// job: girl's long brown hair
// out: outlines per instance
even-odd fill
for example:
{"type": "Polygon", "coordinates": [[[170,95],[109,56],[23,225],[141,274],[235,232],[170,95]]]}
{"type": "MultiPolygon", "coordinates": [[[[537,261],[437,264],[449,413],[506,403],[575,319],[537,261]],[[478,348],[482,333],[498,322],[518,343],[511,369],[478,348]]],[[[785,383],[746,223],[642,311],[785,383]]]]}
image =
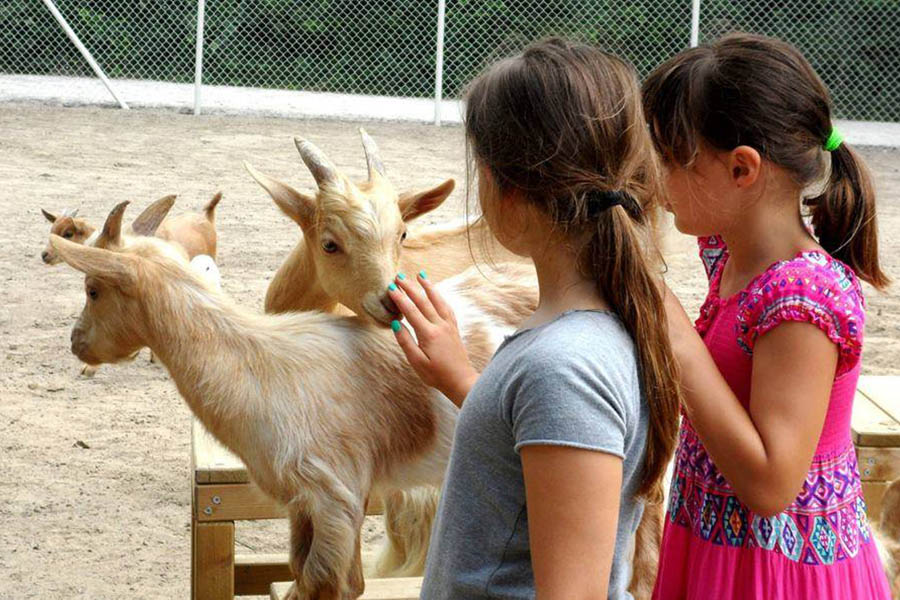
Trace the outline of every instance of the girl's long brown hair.
{"type": "Polygon", "coordinates": [[[765,158],[792,174],[797,184],[805,187],[822,179],[827,163],[825,154],[830,154],[830,172],[822,194],[804,198],[815,234],[824,249],[853,268],[857,275],[879,289],[889,285],[889,279],[879,266],[874,190],[866,167],[846,142],[830,153],[822,149],[833,128],[830,99],[826,87],[808,62],[796,48],[786,42],[757,35],[739,33],[728,35],[712,43],[685,51],[662,64],[650,75],[644,85],[644,108],[650,123],[654,142],[665,159],[685,167],[691,165],[703,141],[719,150],[730,150],[740,145],[752,146],[765,158]]]}
{"type": "MultiPolygon", "coordinates": [[[[643,478],[637,495],[660,501],[659,483],[675,445],[680,404],[677,368],[669,342],[663,298],[659,285],[663,263],[654,238],[662,182],[656,157],[643,115],[638,83],[633,68],[620,59],[588,46],[553,38],[533,45],[519,55],[494,64],[471,83],[466,94],[465,125],[469,152],[479,166],[489,169],[498,194],[513,190],[545,214],[568,239],[579,245],[580,266],[618,315],[635,342],[643,391],[649,405],[650,417],[643,478]]],[[[497,210],[496,196],[488,201],[482,193],[482,211],[497,210]]]]}

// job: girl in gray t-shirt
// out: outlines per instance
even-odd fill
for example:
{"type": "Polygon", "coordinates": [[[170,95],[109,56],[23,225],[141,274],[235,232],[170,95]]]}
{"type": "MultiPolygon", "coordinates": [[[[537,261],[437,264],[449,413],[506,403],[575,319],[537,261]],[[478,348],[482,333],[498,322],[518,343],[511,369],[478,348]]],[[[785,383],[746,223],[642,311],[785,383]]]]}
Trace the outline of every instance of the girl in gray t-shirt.
{"type": "MultiPolygon", "coordinates": [[[[462,407],[428,556],[422,598],[462,600],[472,598],[629,598],[630,560],[628,549],[643,512],[642,498],[658,499],[659,482],[675,442],[679,399],[658,279],[658,255],[652,242],[653,220],[660,197],[660,173],[642,113],[638,85],[633,69],[621,60],[591,47],[550,39],[490,67],[469,86],[465,107],[466,138],[478,177],[478,196],[482,212],[496,239],[513,253],[533,259],[539,282],[540,306],[501,346],[480,376],[469,365],[453,316],[422,271],[416,281],[399,276],[388,292],[417,336],[396,320],[391,324],[416,373],[462,407]]],[[[646,587],[656,573],[639,573],[646,587]]]]}

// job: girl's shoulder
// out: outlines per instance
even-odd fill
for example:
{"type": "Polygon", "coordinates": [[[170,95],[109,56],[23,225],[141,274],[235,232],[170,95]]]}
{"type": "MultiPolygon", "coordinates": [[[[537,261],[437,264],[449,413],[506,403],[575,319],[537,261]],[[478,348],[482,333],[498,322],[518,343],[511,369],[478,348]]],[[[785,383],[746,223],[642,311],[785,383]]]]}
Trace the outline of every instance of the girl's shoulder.
{"type": "Polygon", "coordinates": [[[853,271],[845,264],[822,251],[803,251],[794,258],[773,264],[740,295],[737,319],[738,341],[745,350],[751,353],[756,340],[782,322],[789,321],[808,322],[822,329],[840,350],[838,374],[848,371],[858,363],[861,352],[865,317],[865,302],[860,283],[853,271]]]}

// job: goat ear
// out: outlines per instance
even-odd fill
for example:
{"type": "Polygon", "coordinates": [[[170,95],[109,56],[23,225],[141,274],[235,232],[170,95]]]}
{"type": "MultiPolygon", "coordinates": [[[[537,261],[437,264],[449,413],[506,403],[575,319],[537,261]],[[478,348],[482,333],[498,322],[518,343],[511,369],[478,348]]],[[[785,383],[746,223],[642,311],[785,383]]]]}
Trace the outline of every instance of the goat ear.
{"type": "Polygon", "coordinates": [[[45,210],[46,209],[41,208],[41,211],[43,215],[49,222],[53,223],[56,221],[57,217],[54,215],[45,210]]]}
{"type": "Polygon", "coordinates": [[[304,194],[285,184],[258,171],[248,163],[244,162],[245,168],[251,175],[269,194],[276,204],[286,215],[299,224],[304,231],[311,227],[314,222],[316,207],[316,201],[315,197],[304,194]]]}
{"type": "Polygon", "coordinates": [[[176,195],[168,195],[154,202],[143,211],[132,223],[132,230],[136,235],[145,236],[153,236],[159,226],[165,218],[175,202],[176,195]]]}
{"type": "Polygon", "coordinates": [[[401,194],[398,200],[402,217],[404,221],[410,221],[440,206],[447,198],[453,190],[455,186],[455,180],[451,178],[439,185],[431,189],[416,193],[408,192],[401,194]]]}
{"type": "Polygon", "coordinates": [[[122,242],[121,231],[122,221],[125,209],[130,202],[126,201],[115,206],[109,214],[105,222],[101,232],[94,244],[94,248],[116,248],[120,246],[122,242]]]}
{"type": "Polygon", "coordinates": [[[70,242],[58,236],[50,234],[50,244],[64,261],[77,270],[91,276],[99,278],[125,290],[133,289],[137,281],[137,267],[135,257],[103,249],[70,242]]]}

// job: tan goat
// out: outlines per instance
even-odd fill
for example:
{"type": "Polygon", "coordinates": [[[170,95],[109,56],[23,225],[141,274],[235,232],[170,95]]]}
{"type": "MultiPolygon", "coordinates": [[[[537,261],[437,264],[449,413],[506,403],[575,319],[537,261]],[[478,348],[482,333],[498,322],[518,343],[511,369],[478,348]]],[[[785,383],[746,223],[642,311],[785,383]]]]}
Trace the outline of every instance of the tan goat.
{"type": "MultiPolygon", "coordinates": [[[[51,229],[51,235],[58,235],[73,242],[95,247],[99,243],[101,247],[107,243],[109,233],[105,230],[97,231],[84,220],[76,218],[77,211],[64,212],[62,217],[56,218],[51,229]]],[[[131,226],[131,234],[145,236],[154,235],[167,215],[174,203],[176,196],[170,195],[159,199],[147,207],[134,221],[131,226]]],[[[42,254],[42,258],[49,264],[57,264],[61,260],[49,242],[47,248],[42,254]]],[[[96,374],[98,367],[86,364],[82,367],[81,376],[92,377],[96,374]]],[[[48,220],[55,217],[42,209],[43,213],[48,220]]],[[[150,362],[156,362],[151,351],[150,362]]],[[[123,211],[127,203],[119,204],[123,211]]],[[[184,251],[181,246],[176,246],[180,251],[184,251]]]]}
{"type": "MultiPolygon", "coordinates": [[[[110,214],[104,248],[81,246],[52,235],[51,244],[65,262],[85,273],[86,305],[72,331],[72,351],[89,365],[124,360],[142,346],[149,346],[167,368],[191,410],[216,438],[243,460],[255,482],[266,493],[287,507],[291,524],[291,565],[296,578],[291,598],[322,600],[356,598],[361,594],[360,532],[367,496],[425,484],[440,485],[449,454],[457,410],[444,396],[419,381],[388,330],[358,320],[314,311],[279,315],[259,315],[239,308],[190,267],[183,255],[154,237],[122,238],[120,209],[110,214]]],[[[478,272],[468,272],[439,285],[454,309],[474,362],[482,368],[502,336],[512,332],[523,314],[535,308],[533,272],[510,269],[487,285],[478,272]],[[498,299],[490,313],[479,308],[483,294],[498,299]]]]}
{"type": "MultiPolygon", "coordinates": [[[[218,192],[203,209],[203,213],[189,212],[167,218],[157,227],[156,237],[182,246],[190,258],[203,254],[216,258],[217,236],[215,226],[215,209],[223,195],[218,192]]],[[[85,220],[77,217],[77,209],[73,211],[64,211],[58,216],[41,209],[42,214],[52,224],[50,234],[59,236],[75,243],[90,244],[92,236],[96,237],[96,229],[85,220]]],[[[61,260],[49,243],[41,254],[42,260],[47,264],[57,264],[61,260]]],[[[156,201],[162,202],[169,198],[174,202],[175,194],[156,201]]],[[[138,217],[137,222],[142,218],[138,217]]]]}
{"type": "MultiPolygon", "coordinates": [[[[258,171],[245,162],[247,169],[286,214],[301,226],[303,237],[279,269],[268,287],[265,304],[267,314],[304,310],[336,311],[342,305],[359,315],[386,325],[395,317],[394,308],[385,295],[386,288],[398,272],[414,273],[425,267],[431,280],[440,281],[473,266],[470,234],[476,246],[487,229],[479,221],[468,232],[465,223],[446,227],[434,227],[408,235],[407,223],[441,205],[455,187],[452,179],[426,191],[398,194],[388,179],[375,142],[364,130],[359,129],[368,169],[368,180],[355,185],[311,142],[295,138],[295,144],[318,186],[318,194],[305,194],[258,171]]],[[[438,499],[438,489],[399,491],[384,499],[386,542],[376,564],[376,575],[383,577],[420,575],[423,571],[438,499]]],[[[499,247],[496,257],[525,262],[499,247]]]]}
{"type": "MultiPolygon", "coordinates": [[[[395,315],[384,291],[399,270],[414,273],[425,267],[431,279],[438,281],[474,266],[468,238],[486,235],[488,229],[479,221],[468,232],[465,224],[408,231],[409,222],[440,206],[454,189],[455,183],[452,178],[429,190],[398,194],[388,178],[374,141],[360,128],[368,169],[368,180],[354,185],[311,141],[294,139],[301,157],[315,179],[318,189],[317,194],[306,194],[260,172],[245,162],[246,169],[268,193],[283,212],[300,226],[304,236],[276,273],[268,288],[265,303],[266,312],[275,313],[299,310],[334,310],[339,303],[360,316],[368,316],[387,326],[395,315]]],[[[499,262],[531,263],[497,246],[493,259],[499,262]]]]}

